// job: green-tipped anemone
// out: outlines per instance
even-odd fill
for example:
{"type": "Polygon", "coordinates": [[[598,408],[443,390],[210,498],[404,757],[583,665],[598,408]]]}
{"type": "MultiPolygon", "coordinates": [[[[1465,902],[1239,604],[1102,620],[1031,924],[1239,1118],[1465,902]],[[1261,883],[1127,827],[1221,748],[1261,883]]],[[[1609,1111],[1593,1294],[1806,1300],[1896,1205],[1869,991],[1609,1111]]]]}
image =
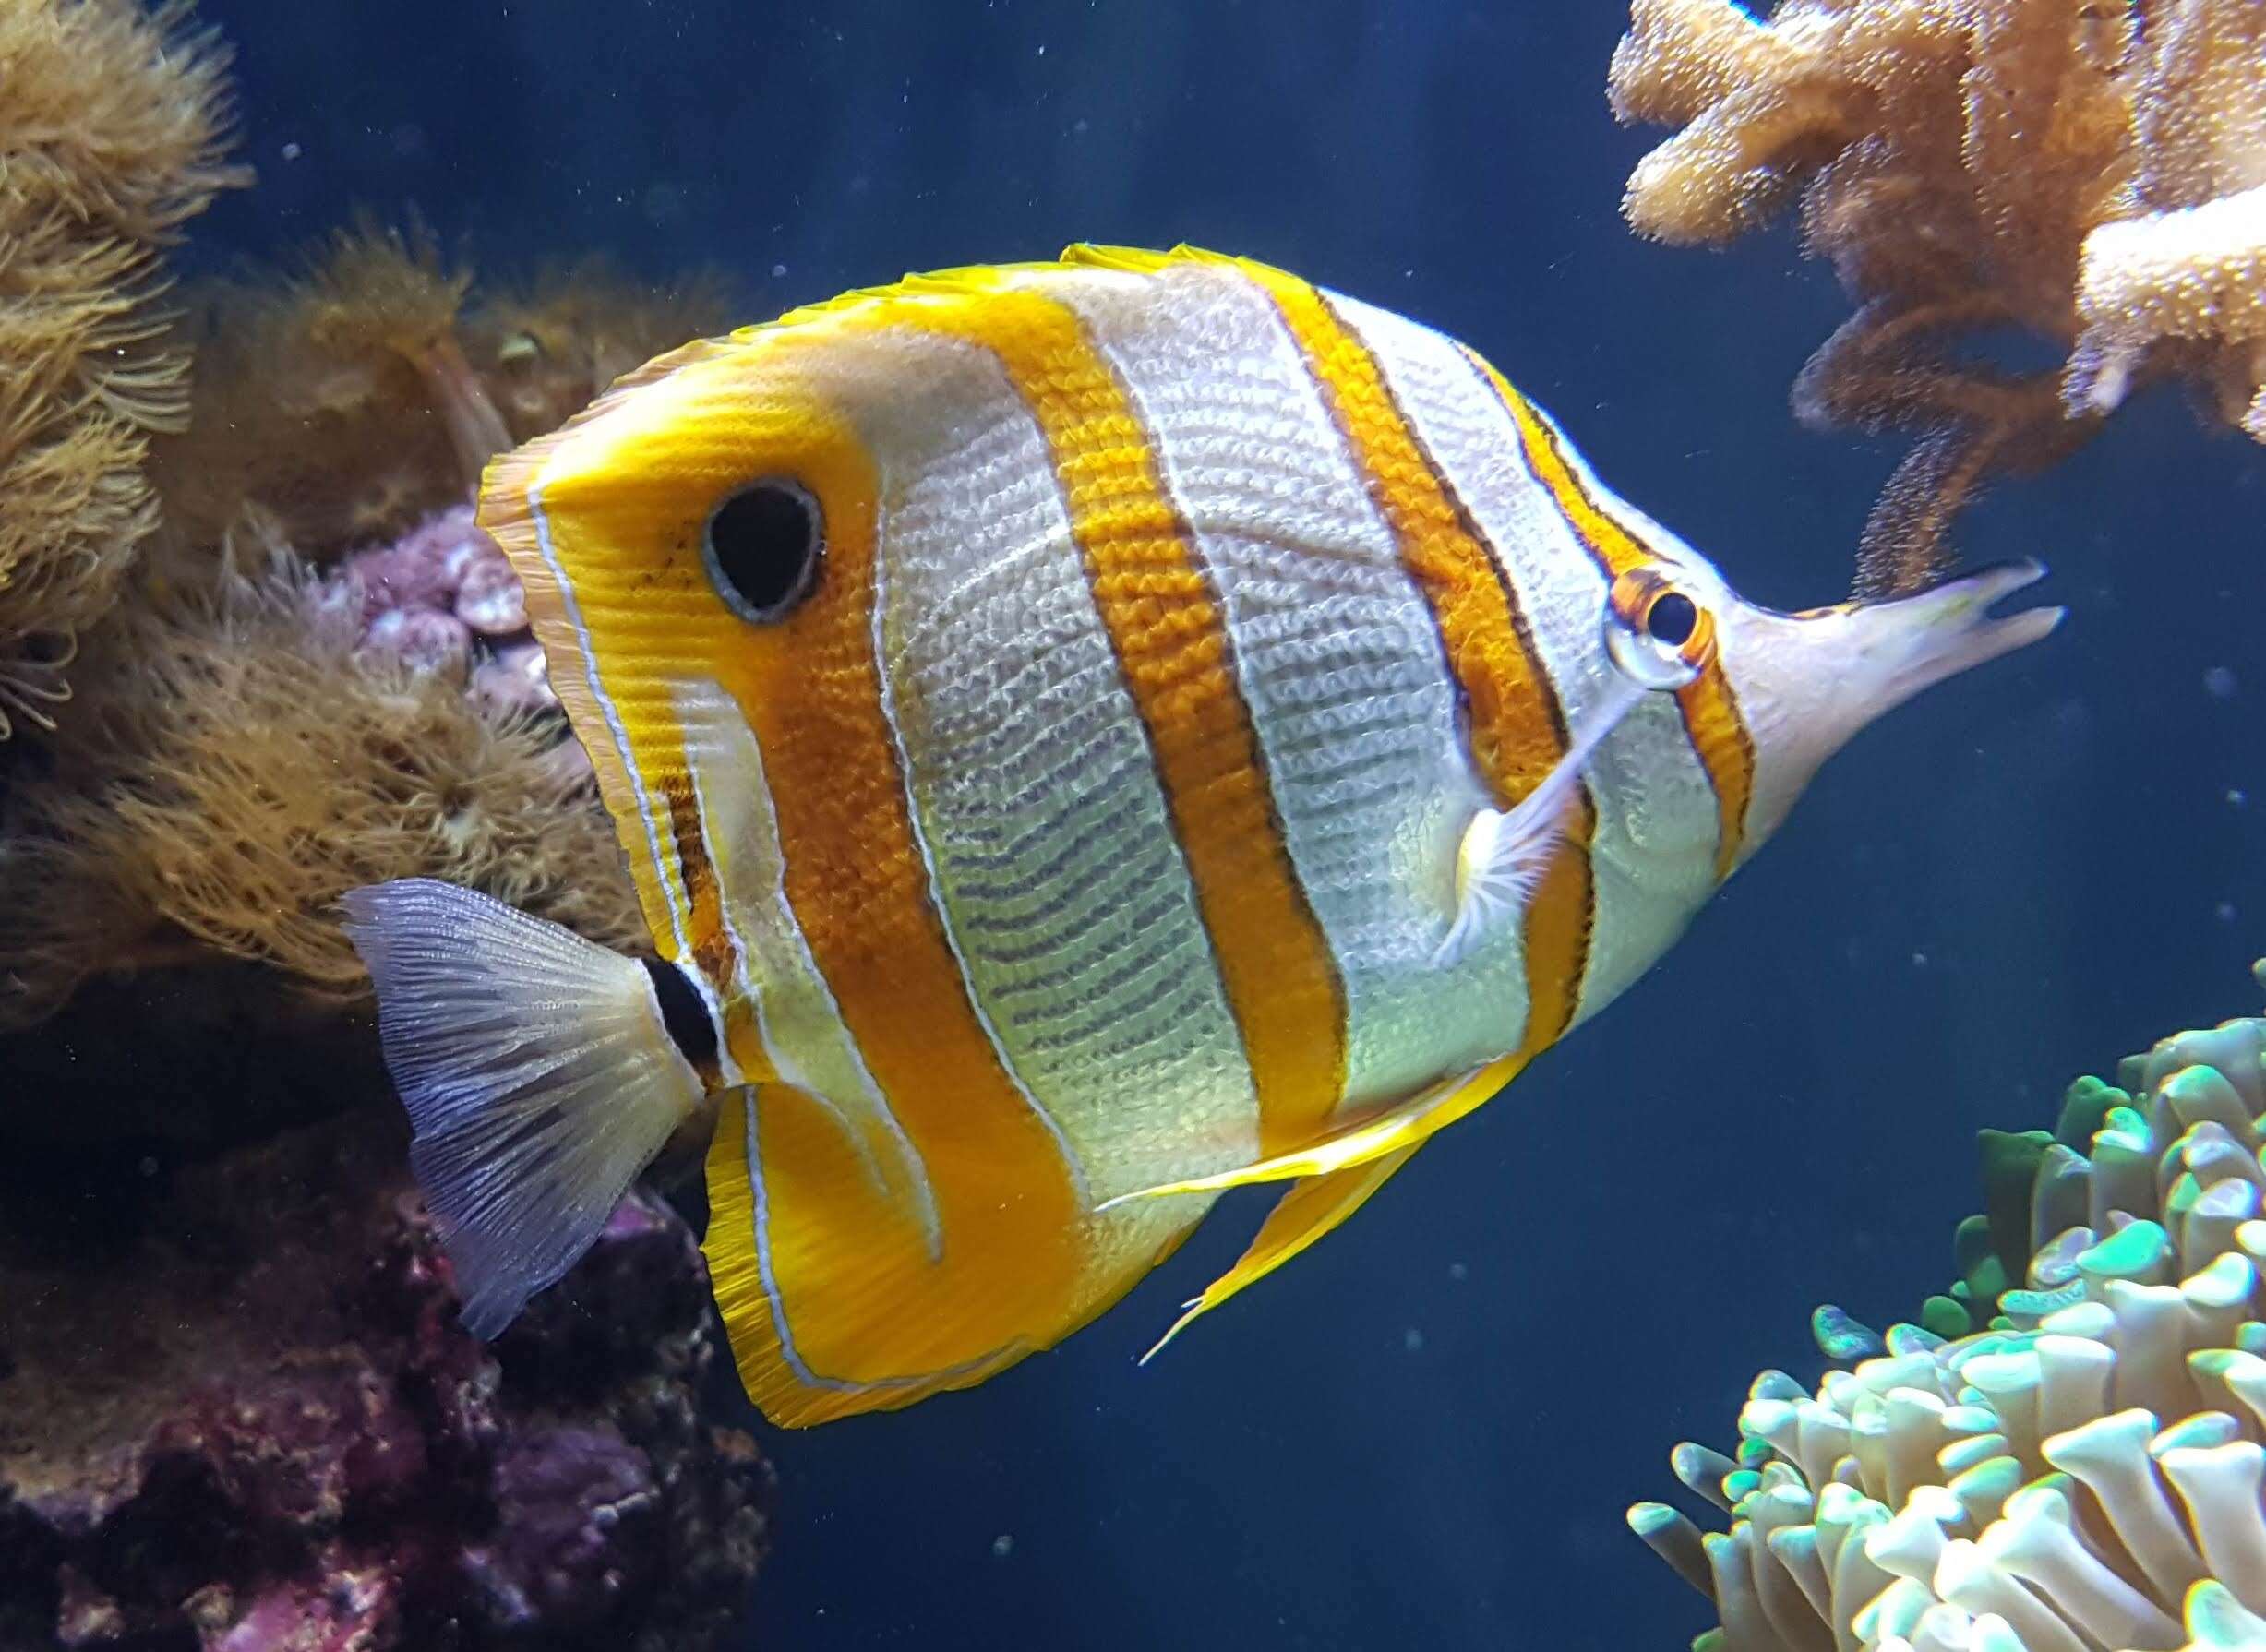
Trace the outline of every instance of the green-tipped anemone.
{"type": "Polygon", "coordinates": [[[1960,1225],[1954,1294],[1930,1298],[1922,1320],[1876,1335],[1836,1307],[1818,1310],[1812,1331],[1835,1365],[1812,1392],[1778,1371],[1758,1376],[1741,1414],[1736,1458],[1687,1443],[1671,1455],[1677,1479],[1729,1518],[1729,1531],[1707,1532],[1664,1503],[1635,1504],[1630,1527],[1714,1603],[1721,1622],[1693,1642],[1698,1652],[2266,1652],[2266,1017],[2169,1037],[2121,1067],[2118,1086],[2085,1079],[2070,1089],[2055,1132],[1984,1133],[1984,1214],[1960,1225]]]}

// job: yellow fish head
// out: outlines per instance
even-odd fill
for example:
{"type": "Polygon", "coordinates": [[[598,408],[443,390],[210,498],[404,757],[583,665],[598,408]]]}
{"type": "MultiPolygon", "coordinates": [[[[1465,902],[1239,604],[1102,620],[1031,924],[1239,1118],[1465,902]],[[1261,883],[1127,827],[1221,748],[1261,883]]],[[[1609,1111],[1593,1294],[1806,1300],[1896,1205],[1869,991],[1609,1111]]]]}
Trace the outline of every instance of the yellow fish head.
{"type": "Polygon", "coordinates": [[[1995,615],[1997,604],[2044,577],[2044,565],[2027,560],[1996,566],[1908,596],[1787,614],[1751,605],[1727,593],[1715,611],[1723,669],[1738,699],[1755,750],[1755,778],[1743,859],[1774,832],[1822,763],[1863,727],[1936,683],[2039,640],[2054,629],[2065,612],[2056,606],[1995,615]]]}

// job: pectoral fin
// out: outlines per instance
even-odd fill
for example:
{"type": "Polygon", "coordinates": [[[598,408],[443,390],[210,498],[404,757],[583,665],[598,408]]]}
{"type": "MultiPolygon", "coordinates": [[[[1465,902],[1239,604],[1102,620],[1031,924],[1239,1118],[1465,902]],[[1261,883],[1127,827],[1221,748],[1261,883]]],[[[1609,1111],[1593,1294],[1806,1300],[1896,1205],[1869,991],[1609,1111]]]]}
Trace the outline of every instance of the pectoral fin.
{"type": "Polygon", "coordinates": [[[1205,1290],[1141,1359],[1145,1364],[1190,1323],[1315,1243],[1358,1210],[1421,1145],[1421,1137],[1384,1155],[1337,1171],[1301,1179],[1278,1202],[1234,1268],[1205,1290]]]}
{"type": "Polygon", "coordinates": [[[1489,931],[1518,923],[1563,841],[1588,766],[1601,743],[1645,697],[1646,689],[1632,681],[1614,680],[1576,729],[1565,751],[1542,780],[1509,811],[1480,808],[1466,829],[1457,859],[1457,911],[1447,932],[1433,955],[1434,967],[1447,968],[1461,961],[1489,931]]]}
{"type": "Polygon", "coordinates": [[[1213,1192],[1261,1182],[1326,1177],[1408,1150],[1481,1106],[1517,1075],[1528,1057],[1516,1051],[1469,1071],[1431,1084],[1404,1100],[1294,1151],[1213,1175],[1164,1184],[1115,1197],[1097,1207],[1102,1212],[1133,1200],[1182,1193],[1213,1192]]]}

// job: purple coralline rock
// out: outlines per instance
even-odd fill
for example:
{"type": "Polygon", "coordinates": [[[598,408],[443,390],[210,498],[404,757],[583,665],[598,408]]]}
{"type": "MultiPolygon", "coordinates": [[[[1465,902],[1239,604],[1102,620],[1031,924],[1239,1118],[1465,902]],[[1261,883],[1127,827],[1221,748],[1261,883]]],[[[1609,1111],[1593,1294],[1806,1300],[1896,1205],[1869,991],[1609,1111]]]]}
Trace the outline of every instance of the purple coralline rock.
{"type": "Polygon", "coordinates": [[[318,611],[343,615],[354,628],[359,649],[468,682],[473,692],[502,709],[546,710],[556,706],[540,648],[533,637],[522,585],[500,547],[475,523],[473,507],[467,503],[431,516],[390,544],[367,547],[345,557],[313,595],[318,611]]]}
{"type": "Polygon", "coordinates": [[[374,1652],[553,1647],[687,1652],[710,1645],[740,1607],[764,1545],[769,1472],[746,1436],[710,1422],[700,1407],[720,1340],[696,1243],[664,1202],[639,1192],[622,1203],[590,1255],[492,1346],[460,1328],[446,1261],[403,1172],[397,1124],[365,1111],[176,1171],[155,1193],[129,1188],[120,1218],[84,1244],[0,1234],[0,1652],[36,1647],[140,1652],[374,1652]]]}

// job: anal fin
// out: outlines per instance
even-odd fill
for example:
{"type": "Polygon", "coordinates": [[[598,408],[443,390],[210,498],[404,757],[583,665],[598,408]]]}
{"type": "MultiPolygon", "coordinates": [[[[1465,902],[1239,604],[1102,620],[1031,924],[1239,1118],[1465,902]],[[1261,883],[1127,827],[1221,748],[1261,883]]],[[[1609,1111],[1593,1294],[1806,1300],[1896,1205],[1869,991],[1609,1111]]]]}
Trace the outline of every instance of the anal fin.
{"type": "Polygon", "coordinates": [[[1184,1307],[1185,1311],[1141,1359],[1145,1364],[1189,1324],[1306,1250],[1344,1222],[1411,1157],[1423,1142],[1421,1138],[1345,1168],[1299,1180],[1277,1203],[1235,1266],[1184,1307]]]}
{"type": "Polygon", "coordinates": [[[1183,1193],[1214,1192],[1263,1182],[1328,1177],[1411,1148],[1488,1101],[1516,1076],[1529,1059],[1523,1052],[1512,1052],[1470,1071],[1432,1083],[1380,1112],[1370,1114],[1297,1149],[1227,1171],[1160,1185],[1115,1197],[1097,1208],[1104,1212],[1131,1201],[1183,1193]]]}

